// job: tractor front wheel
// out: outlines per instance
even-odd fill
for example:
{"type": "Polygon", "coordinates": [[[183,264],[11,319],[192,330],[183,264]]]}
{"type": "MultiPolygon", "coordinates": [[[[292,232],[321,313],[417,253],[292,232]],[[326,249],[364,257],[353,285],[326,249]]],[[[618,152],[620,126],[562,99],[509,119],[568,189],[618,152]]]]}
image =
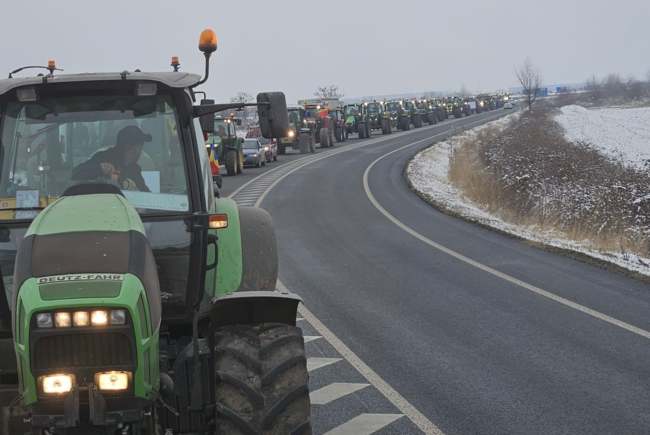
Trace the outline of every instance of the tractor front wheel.
{"type": "Polygon", "coordinates": [[[215,395],[216,399],[215,434],[311,434],[308,376],[302,331],[298,327],[273,323],[248,325],[232,325],[219,328],[215,332],[215,364],[216,380],[215,395]]]}

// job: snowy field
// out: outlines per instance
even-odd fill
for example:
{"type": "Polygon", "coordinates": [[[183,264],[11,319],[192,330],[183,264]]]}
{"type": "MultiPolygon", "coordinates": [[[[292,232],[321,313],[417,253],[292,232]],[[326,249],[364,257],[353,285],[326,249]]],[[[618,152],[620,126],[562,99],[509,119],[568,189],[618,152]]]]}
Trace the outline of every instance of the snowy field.
{"type": "Polygon", "coordinates": [[[619,161],[628,166],[639,169],[647,169],[650,165],[650,107],[634,108],[610,108],[588,109],[575,105],[561,107],[561,114],[554,119],[565,129],[566,139],[573,142],[583,142],[592,146],[603,154],[619,161]]]}
{"type": "Polygon", "coordinates": [[[470,221],[477,222],[515,236],[550,246],[581,253],[594,258],[612,263],[629,270],[645,275],[650,276],[650,258],[644,258],[630,253],[612,252],[607,252],[599,250],[584,241],[578,242],[567,238],[561,233],[543,229],[533,226],[516,225],[505,221],[500,217],[485,210],[466,197],[449,182],[448,175],[450,158],[455,147],[459,146],[464,140],[476,136],[480,130],[494,126],[504,128],[510,120],[519,114],[513,114],[498,120],[481,126],[468,131],[463,134],[438,143],[418,153],[410,162],[407,169],[407,175],[414,189],[430,200],[435,206],[461,216],[470,221]]]}

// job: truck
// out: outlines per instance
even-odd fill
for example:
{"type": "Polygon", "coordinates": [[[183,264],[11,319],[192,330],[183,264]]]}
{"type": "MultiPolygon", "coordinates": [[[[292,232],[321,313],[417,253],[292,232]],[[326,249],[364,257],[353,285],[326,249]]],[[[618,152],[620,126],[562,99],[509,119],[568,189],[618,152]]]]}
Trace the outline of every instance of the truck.
{"type": "Polygon", "coordinates": [[[300,297],[287,291],[277,291],[277,246],[271,218],[263,209],[238,206],[232,199],[215,197],[204,136],[214,132],[214,113],[246,107],[257,107],[263,137],[284,138],[289,124],[286,102],[282,92],[261,92],[254,103],[196,104],[197,88],[209,80],[209,58],[217,49],[216,33],[207,28],[198,39],[206,63],[203,77],[183,71],[56,74],[55,62],[48,63],[46,75],[21,77],[24,67],[13,70],[11,78],[0,80],[0,124],[2,172],[0,178],[2,244],[0,248],[0,382],[0,434],[107,435],[311,433],[308,376],[302,333],[295,323],[300,297]]]}

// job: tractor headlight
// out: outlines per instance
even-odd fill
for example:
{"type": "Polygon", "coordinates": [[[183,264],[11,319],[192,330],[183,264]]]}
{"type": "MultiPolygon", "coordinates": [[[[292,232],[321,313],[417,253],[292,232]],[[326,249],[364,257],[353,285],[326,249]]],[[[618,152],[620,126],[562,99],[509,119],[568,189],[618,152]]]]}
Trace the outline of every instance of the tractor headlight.
{"type": "Polygon", "coordinates": [[[289,130],[288,135],[289,138],[291,138],[295,137],[295,131],[293,130],[289,130]]]}
{"type": "Polygon", "coordinates": [[[54,323],[57,328],[67,328],[71,327],[72,323],[72,321],[70,313],[66,312],[56,312],[54,315],[54,323]]]}
{"type": "Polygon", "coordinates": [[[132,373],[121,371],[111,371],[107,372],[96,373],[95,378],[95,383],[101,391],[122,391],[127,389],[129,385],[129,379],[132,373]]]}
{"type": "Polygon", "coordinates": [[[40,377],[40,383],[43,394],[54,395],[58,395],[65,394],[71,391],[74,383],[74,376],[67,374],[54,374],[40,377]]]}
{"type": "Polygon", "coordinates": [[[88,312],[84,311],[78,311],[73,313],[73,325],[76,327],[85,327],[89,326],[90,322],[90,317],[88,312]]]}
{"type": "Polygon", "coordinates": [[[40,313],[36,315],[36,323],[38,328],[52,328],[53,326],[53,322],[51,313],[40,313]]]}
{"type": "Polygon", "coordinates": [[[124,310],[118,309],[120,310],[111,310],[110,315],[110,324],[113,325],[125,325],[126,323],[126,311],[124,310]]]}
{"type": "Polygon", "coordinates": [[[91,314],[91,324],[94,326],[104,326],[108,324],[108,312],[105,310],[94,310],[91,314]]]}

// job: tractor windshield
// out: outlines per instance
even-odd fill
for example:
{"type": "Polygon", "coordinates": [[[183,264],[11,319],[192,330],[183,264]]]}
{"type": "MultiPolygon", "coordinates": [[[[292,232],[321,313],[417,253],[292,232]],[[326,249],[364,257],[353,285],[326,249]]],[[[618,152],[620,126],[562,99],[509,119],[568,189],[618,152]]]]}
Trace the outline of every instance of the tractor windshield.
{"type": "Polygon", "coordinates": [[[2,109],[0,193],[0,219],[32,219],[40,210],[55,200],[70,186],[89,182],[114,184],[121,189],[127,199],[143,214],[165,211],[180,212],[189,210],[187,180],[177,129],[175,109],[171,98],[163,95],[147,97],[101,95],[44,98],[36,102],[9,102],[2,109]]]}
{"type": "Polygon", "coordinates": [[[299,110],[289,110],[288,114],[290,123],[295,125],[299,125],[301,123],[300,112],[299,110]]]}
{"type": "Polygon", "coordinates": [[[378,104],[369,104],[367,107],[367,109],[368,113],[373,115],[378,113],[379,112],[379,108],[378,104]]]}
{"type": "Polygon", "coordinates": [[[400,103],[396,102],[390,102],[388,103],[387,104],[387,110],[391,112],[395,112],[399,111],[401,107],[400,103]]]}
{"type": "Polygon", "coordinates": [[[357,116],[358,114],[358,107],[356,106],[346,106],[345,109],[345,115],[348,116],[357,116]]]}

